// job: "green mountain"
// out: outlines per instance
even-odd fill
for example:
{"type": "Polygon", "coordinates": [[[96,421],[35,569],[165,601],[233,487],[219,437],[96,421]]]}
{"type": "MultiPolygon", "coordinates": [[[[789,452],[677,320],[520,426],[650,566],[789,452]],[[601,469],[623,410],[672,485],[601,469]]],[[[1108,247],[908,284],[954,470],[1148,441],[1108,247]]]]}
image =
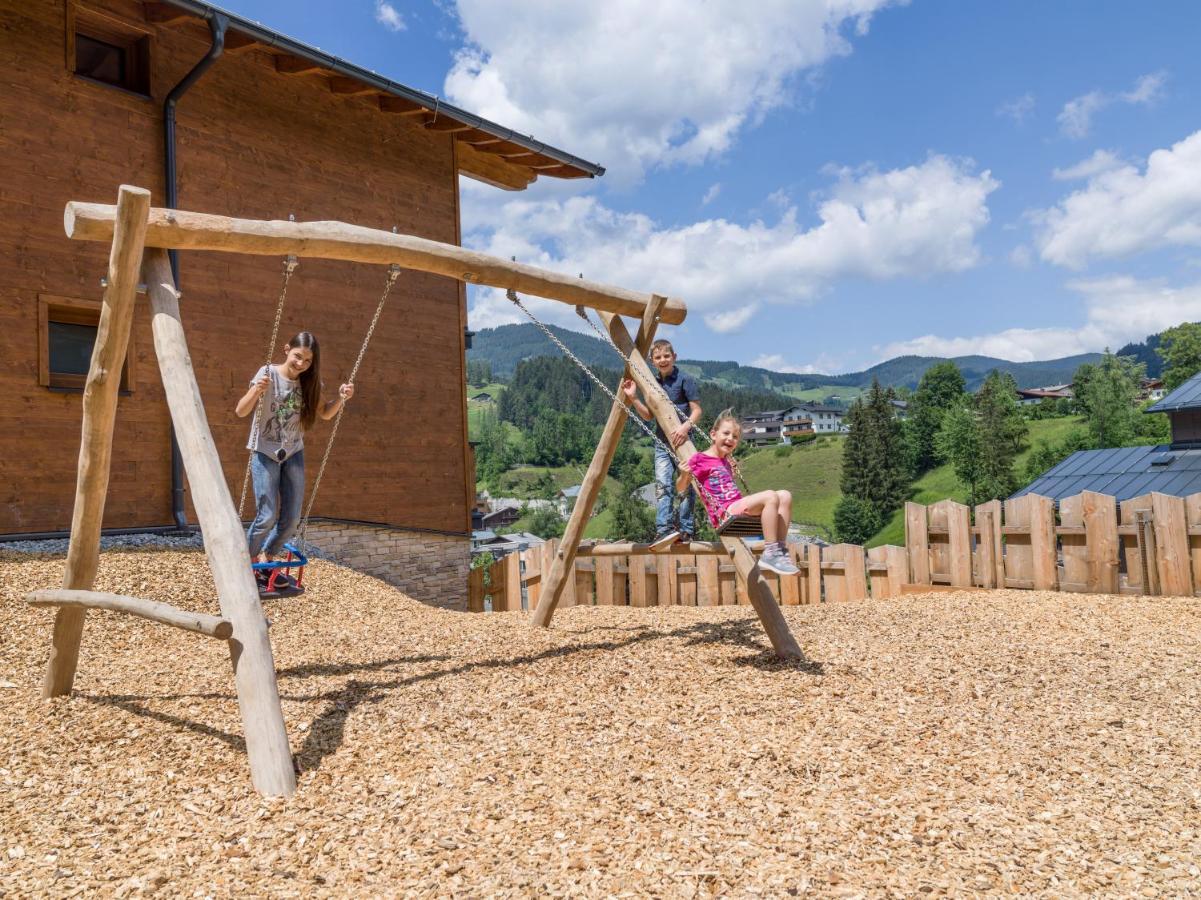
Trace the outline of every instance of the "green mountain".
{"type": "MultiPolygon", "coordinates": [[[[863,371],[838,375],[782,373],[729,361],[680,359],[681,367],[702,379],[727,388],[743,388],[798,396],[803,390],[840,394],[840,389],[868,387],[874,377],[886,386],[915,388],[926,370],[945,359],[940,357],[902,356],[883,362],[863,371]]],[[[482,330],[475,334],[467,359],[488,361],[495,378],[510,379],[520,361],[543,356],[556,356],[562,354],[539,329],[530,323],[482,330]]],[[[1080,364],[1098,362],[1101,354],[1081,354],[1059,359],[1021,363],[983,356],[965,356],[951,359],[962,371],[969,390],[977,389],[989,372],[995,369],[1012,374],[1019,387],[1025,388],[1070,382],[1080,364]]],[[[616,367],[618,359],[612,347],[594,337],[554,326],[548,328],[578,357],[589,366],[616,367]]],[[[1141,349],[1155,355],[1146,345],[1131,345],[1131,356],[1141,349]]]]}

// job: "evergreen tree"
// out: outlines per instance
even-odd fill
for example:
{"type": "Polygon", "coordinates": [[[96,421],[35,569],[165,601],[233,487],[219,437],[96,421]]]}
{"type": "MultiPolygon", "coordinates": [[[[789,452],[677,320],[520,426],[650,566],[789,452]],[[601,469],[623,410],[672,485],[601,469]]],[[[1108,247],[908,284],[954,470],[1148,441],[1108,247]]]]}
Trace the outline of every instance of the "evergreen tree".
{"type": "Polygon", "coordinates": [[[945,413],[959,401],[965,390],[965,379],[953,361],[947,360],[936,364],[925,372],[909,405],[909,415],[906,426],[910,445],[912,465],[915,473],[922,473],[941,463],[936,444],[936,440],[945,413]]]}
{"type": "Polygon", "coordinates": [[[1157,351],[1164,361],[1163,378],[1165,388],[1170,391],[1178,387],[1201,370],[1201,323],[1187,322],[1161,332],[1157,351]]]}
{"type": "Polygon", "coordinates": [[[909,494],[910,477],[904,437],[891,402],[894,397],[892,391],[883,389],[878,381],[874,380],[867,396],[853,403],[846,420],[850,429],[844,444],[841,488],[843,495],[871,504],[881,518],[886,516],[901,505],[909,494]]]}
{"type": "Polygon", "coordinates": [[[1011,375],[993,370],[986,379],[975,399],[979,432],[980,474],[974,503],[1006,497],[1017,488],[1018,478],[1014,468],[1016,457],[1024,449],[1028,426],[1016,401],[1016,384],[1011,375]]]}

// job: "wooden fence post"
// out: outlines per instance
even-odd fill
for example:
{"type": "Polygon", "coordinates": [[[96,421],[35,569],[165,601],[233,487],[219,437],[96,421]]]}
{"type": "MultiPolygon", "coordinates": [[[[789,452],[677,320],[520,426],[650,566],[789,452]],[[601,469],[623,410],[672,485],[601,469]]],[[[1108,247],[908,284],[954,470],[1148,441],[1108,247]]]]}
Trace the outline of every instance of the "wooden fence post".
{"type": "MultiPolygon", "coordinates": [[[[150,191],[122,184],[119,193],[103,301],[82,402],[82,423],[76,489],[70,539],[62,588],[86,590],[92,589],[99,563],[100,534],[110,475],[113,434],[120,378],[127,350],[150,205],[150,191]]],[[[63,606],[56,611],[50,656],[42,687],[42,696],[46,698],[70,694],[76,672],[86,612],[84,608],[63,606]]]]}
{"type": "Polygon", "coordinates": [[[468,612],[485,612],[484,602],[485,592],[484,585],[485,571],[484,567],[480,566],[470,569],[468,577],[468,612]]]}
{"type": "Polygon", "coordinates": [[[928,525],[926,506],[908,501],[905,505],[906,549],[909,566],[909,583],[931,585],[928,525]]]}
{"type": "Polygon", "coordinates": [[[1201,534],[1195,535],[1191,534],[1192,529],[1201,529],[1201,493],[1194,493],[1185,498],[1187,522],[1190,531],[1189,538],[1189,546],[1191,565],[1194,587],[1194,596],[1201,592],[1201,534]]]}
{"type": "Polygon", "coordinates": [[[1155,555],[1148,543],[1154,540],[1154,528],[1150,524],[1144,533],[1140,528],[1140,513],[1149,520],[1153,514],[1151,495],[1143,495],[1122,501],[1118,504],[1122,526],[1130,531],[1126,534],[1119,533],[1126,561],[1126,591],[1134,593],[1154,595],[1158,593],[1158,574],[1155,555]],[[1146,569],[1144,580],[1144,561],[1146,569]]]}
{"type": "Polygon", "coordinates": [[[978,569],[976,583],[985,588],[1004,587],[1004,567],[1001,531],[1002,517],[1002,503],[998,500],[993,500],[976,506],[977,553],[978,569]]]}
{"type": "Polygon", "coordinates": [[[719,573],[720,563],[723,557],[711,555],[697,556],[697,603],[701,606],[718,606],[721,602],[719,573]]]}
{"type": "Polygon", "coordinates": [[[1185,504],[1183,498],[1159,493],[1152,493],[1151,498],[1156,547],[1156,558],[1161,594],[1167,596],[1192,596],[1194,591],[1191,573],[1185,504]]]}
{"type": "Polygon", "coordinates": [[[812,544],[808,546],[807,561],[808,566],[807,577],[807,602],[811,604],[819,604],[823,602],[822,581],[822,573],[823,551],[821,546],[817,544],[812,544]]]}

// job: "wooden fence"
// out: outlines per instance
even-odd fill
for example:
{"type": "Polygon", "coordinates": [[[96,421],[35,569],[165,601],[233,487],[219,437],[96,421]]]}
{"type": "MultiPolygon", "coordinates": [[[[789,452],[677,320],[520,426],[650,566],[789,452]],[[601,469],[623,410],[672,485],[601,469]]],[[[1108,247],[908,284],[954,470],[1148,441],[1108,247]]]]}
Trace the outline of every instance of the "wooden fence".
{"type": "Polygon", "coordinates": [[[974,512],[964,505],[947,500],[928,506],[906,504],[906,543],[910,580],[914,584],[1100,593],[1196,596],[1201,588],[1201,493],[1183,497],[1154,493],[1118,502],[1112,496],[1089,492],[1062,499],[1057,509],[1053,499],[1033,494],[1002,502],[995,500],[975,507],[974,512]]]}
{"type": "MultiPolygon", "coordinates": [[[[675,605],[699,606],[750,605],[744,586],[738,581],[732,561],[723,552],[650,554],[637,545],[582,545],[559,606],[588,605],[615,605],[639,607],[675,605]]],[[[785,605],[847,601],[896,596],[908,579],[905,549],[897,546],[878,547],[867,551],[859,545],[842,544],[833,546],[795,545],[789,550],[800,572],[790,577],[764,573],[778,601],[785,605]]],[[[533,609],[538,603],[543,573],[548,573],[559,543],[553,540],[524,552],[514,552],[488,566],[473,569],[469,575],[469,612],[533,609]]]]}

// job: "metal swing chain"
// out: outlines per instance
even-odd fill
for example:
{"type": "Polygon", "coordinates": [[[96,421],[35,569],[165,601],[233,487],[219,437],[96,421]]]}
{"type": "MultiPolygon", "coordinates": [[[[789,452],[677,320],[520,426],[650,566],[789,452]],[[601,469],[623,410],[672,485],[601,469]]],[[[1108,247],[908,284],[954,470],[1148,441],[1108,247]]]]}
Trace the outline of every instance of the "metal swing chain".
{"type": "MultiPolygon", "coordinates": [[[[568,348],[550,329],[525,307],[513,289],[509,289],[506,293],[507,298],[529,318],[553,343],[566,356],[578,367],[615,403],[620,403],[629,419],[639,426],[654,443],[676,459],[679,466],[684,465],[675,449],[666,444],[633,410],[630,405],[619,399],[609,387],[568,348]]],[[[699,480],[694,478],[704,502],[707,495],[710,501],[714,500],[699,480]]],[[[610,339],[609,343],[620,352],[610,339]]],[[[631,366],[630,372],[637,374],[631,366]]]]}
{"type": "MultiPolygon", "coordinates": [[[[265,368],[269,368],[275,349],[290,281],[299,263],[298,256],[289,253],[284,262],[283,269],[283,278],[270,339],[267,343],[265,368]]],[[[258,397],[255,409],[254,420],[254,447],[248,454],[238,509],[238,516],[241,521],[251,477],[253,455],[257,450],[261,435],[261,417],[265,402],[266,392],[258,397]]],[[[289,216],[293,221],[295,216],[289,216]]]]}
{"type": "MultiPolygon", "coordinates": [[[[306,535],[312,509],[331,454],[346,405],[344,399],[335,417],[322,459],[305,510],[297,536],[298,545],[303,550],[307,549],[306,535]]],[[[393,263],[389,268],[387,280],[373,316],[346,383],[353,384],[390,293],[402,270],[401,265],[393,263]]]]}

